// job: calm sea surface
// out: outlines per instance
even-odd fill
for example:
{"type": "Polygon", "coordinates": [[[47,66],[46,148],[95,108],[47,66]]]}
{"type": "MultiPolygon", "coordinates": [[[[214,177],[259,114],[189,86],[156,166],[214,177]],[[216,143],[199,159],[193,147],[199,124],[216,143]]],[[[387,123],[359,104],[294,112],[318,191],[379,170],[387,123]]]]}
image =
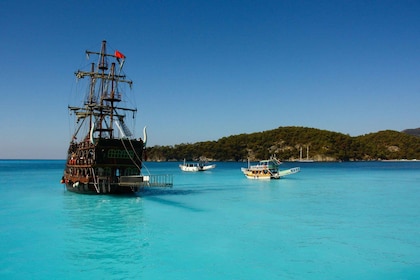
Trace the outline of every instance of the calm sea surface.
{"type": "Polygon", "coordinates": [[[145,190],[136,196],[89,196],[67,192],[60,183],[64,161],[34,161],[0,160],[0,279],[420,279],[420,162],[294,163],[284,163],[283,168],[301,166],[301,172],[282,179],[265,182],[245,179],[240,170],[246,163],[217,163],[216,170],[200,173],[181,173],[177,163],[145,163],[151,174],[174,174],[174,187],[170,189],[145,190]]]}

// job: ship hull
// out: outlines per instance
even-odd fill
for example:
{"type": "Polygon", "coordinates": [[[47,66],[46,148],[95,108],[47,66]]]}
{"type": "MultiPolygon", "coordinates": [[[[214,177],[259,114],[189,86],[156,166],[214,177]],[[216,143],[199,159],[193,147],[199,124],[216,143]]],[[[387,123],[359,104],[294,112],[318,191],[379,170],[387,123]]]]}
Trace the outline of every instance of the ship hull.
{"type": "Polygon", "coordinates": [[[107,186],[106,185],[95,187],[96,186],[92,183],[86,183],[88,184],[80,183],[71,183],[69,182],[65,184],[67,191],[68,191],[80,194],[98,195],[99,194],[133,194],[137,192],[142,188],[140,187],[123,187],[115,184],[107,186]]]}
{"type": "Polygon", "coordinates": [[[100,139],[93,144],[89,141],[85,141],[78,143],[72,143],[69,148],[67,161],[62,181],[68,191],[83,194],[114,194],[135,193],[139,191],[144,184],[141,172],[143,151],[144,145],[142,140],[114,139],[100,139]]]}

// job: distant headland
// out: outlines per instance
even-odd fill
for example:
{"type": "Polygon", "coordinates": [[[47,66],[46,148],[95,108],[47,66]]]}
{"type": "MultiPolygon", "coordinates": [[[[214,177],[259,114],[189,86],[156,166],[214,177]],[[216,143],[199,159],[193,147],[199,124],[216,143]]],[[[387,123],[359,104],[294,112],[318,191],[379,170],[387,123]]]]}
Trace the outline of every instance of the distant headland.
{"type": "Polygon", "coordinates": [[[315,161],[362,161],[385,160],[409,160],[420,159],[420,128],[403,130],[402,132],[386,130],[354,137],[346,134],[313,128],[292,126],[288,126],[255,133],[234,135],[221,138],[215,141],[209,141],[193,143],[186,143],[170,146],[155,146],[147,148],[147,156],[149,161],[173,161],[206,159],[210,161],[240,161],[265,159],[273,155],[283,161],[297,161],[302,158],[302,150],[304,159],[309,159],[315,161]]]}

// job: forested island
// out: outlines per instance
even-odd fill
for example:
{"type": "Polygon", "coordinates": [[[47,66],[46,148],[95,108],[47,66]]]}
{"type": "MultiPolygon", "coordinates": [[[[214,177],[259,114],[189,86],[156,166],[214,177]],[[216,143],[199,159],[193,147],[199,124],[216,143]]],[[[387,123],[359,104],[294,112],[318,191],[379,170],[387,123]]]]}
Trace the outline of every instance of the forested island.
{"type": "Polygon", "coordinates": [[[209,161],[244,161],[249,160],[254,161],[268,158],[272,155],[283,161],[294,161],[299,159],[301,148],[305,159],[307,150],[309,159],[317,161],[366,161],[377,160],[420,159],[420,137],[413,133],[402,132],[387,130],[355,137],[340,133],[312,128],[289,126],[261,132],[228,136],[215,141],[209,141],[193,143],[184,143],[172,146],[155,146],[147,148],[146,152],[148,161],[174,161],[207,159],[209,161]]]}

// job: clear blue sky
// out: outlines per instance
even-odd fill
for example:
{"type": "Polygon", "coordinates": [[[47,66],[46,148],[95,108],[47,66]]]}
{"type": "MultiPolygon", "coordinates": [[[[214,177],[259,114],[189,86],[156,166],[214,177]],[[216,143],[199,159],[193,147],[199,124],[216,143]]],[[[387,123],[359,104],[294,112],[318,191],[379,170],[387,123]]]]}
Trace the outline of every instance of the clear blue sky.
{"type": "Polygon", "coordinates": [[[101,41],[105,39],[111,49],[118,49],[127,56],[125,71],[134,82],[134,92],[137,103],[139,132],[144,125],[148,125],[149,145],[172,145],[212,140],[231,135],[269,130],[282,126],[304,126],[334,131],[356,136],[387,129],[400,131],[404,129],[420,127],[420,1],[202,1],[198,0],[182,1],[151,0],[133,1],[15,1],[0,1],[0,49],[2,54],[0,73],[0,158],[51,158],[64,159],[73,127],[67,108],[75,81],[74,73],[85,60],[84,50],[99,50],[101,41]]]}

